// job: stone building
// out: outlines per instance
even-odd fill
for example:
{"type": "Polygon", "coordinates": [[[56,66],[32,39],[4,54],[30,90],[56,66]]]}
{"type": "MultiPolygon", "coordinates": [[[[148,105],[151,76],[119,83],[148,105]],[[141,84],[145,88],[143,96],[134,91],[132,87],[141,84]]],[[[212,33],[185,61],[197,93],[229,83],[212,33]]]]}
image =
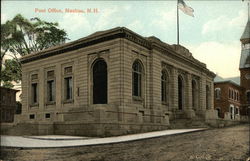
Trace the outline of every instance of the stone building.
{"type": "Polygon", "coordinates": [[[213,79],[216,75],[208,70],[204,64],[195,59],[189,51],[184,47],[179,45],[170,45],[163,42],[155,37],[143,37],[123,27],[119,27],[109,30],[98,32],[84,38],[22,57],[22,114],[17,120],[18,124],[25,124],[27,128],[32,126],[34,130],[28,130],[33,134],[61,134],[78,135],[101,136],[116,135],[166,129],[172,121],[182,118],[187,118],[191,119],[197,117],[209,119],[213,118],[217,115],[213,107],[213,79]]]}
{"type": "Polygon", "coordinates": [[[0,122],[3,123],[9,123],[14,121],[14,115],[16,112],[17,105],[16,100],[16,94],[17,90],[1,87],[0,88],[0,118],[0,122]]]}
{"type": "Polygon", "coordinates": [[[230,80],[227,80],[223,81],[216,81],[214,84],[215,91],[214,98],[214,106],[218,113],[219,118],[223,118],[227,120],[229,119],[234,120],[240,120],[240,105],[241,107],[240,100],[242,91],[242,87],[236,83],[230,80]]]}

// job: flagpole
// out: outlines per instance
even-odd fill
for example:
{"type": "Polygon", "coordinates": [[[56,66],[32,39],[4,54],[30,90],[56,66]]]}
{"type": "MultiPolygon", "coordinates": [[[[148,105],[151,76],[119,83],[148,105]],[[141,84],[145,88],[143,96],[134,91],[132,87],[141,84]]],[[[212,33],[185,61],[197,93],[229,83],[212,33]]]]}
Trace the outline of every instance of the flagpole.
{"type": "Polygon", "coordinates": [[[178,0],[177,1],[177,45],[179,45],[179,13],[178,4],[178,0]]]}

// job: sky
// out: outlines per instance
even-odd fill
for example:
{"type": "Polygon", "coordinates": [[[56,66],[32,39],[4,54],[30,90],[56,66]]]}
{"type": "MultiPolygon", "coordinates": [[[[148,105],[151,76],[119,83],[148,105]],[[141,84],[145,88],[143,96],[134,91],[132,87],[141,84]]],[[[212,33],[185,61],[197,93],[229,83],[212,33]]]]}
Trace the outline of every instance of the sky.
{"type": "MultiPolygon", "coordinates": [[[[177,44],[177,29],[176,25],[177,13],[176,0],[154,1],[77,1],[73,0],[69,1],[17,1],[3,0],[1,6],[1,23],[5,23],[7,20],[11,20],[18,13],[29,19],[34,17],[38,17],[43,20],[51,22],[58,22],[60,28],[64,29],[68,34],[70,41],[76,40],[96,32],[120,26],[126,27],[135,32],[145,37],[150,36],[155,36],[169,44],[177,44]],[[85,13],[67,13],[64,9],[74,9],[83,11],[85,13]],[[62,12],[56,12],[60,10],[62,12]],[[90,10],[92,12],[86,12],[90,10]]],[[[247,1],[235,0],[222,0],[218,1],[214,0],[207,1],[201,0],[184,0],[186,4],[194,9],[194,17],[186,15],[181,11],[179,11],[180,35],[180,44],[188,48],[195,58],[206,64],[208,69],[220,76],[224,78],[239,76],[239,65],[241,50],[240,38],[243,32],[248,19],[247,12],[247,1]]]]}

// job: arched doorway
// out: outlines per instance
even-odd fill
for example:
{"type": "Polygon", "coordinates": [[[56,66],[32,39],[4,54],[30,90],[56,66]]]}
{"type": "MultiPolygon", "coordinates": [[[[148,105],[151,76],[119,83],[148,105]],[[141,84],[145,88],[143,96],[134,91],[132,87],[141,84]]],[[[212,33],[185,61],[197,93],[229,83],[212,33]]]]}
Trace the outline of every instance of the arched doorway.
{"type": "Polygon", "coordinates": [[[93,104],[107,104],[107,66],[106,62],[102,59],[99,59],[95,61],[92,69],[93,71],[93,104]]]}
{"type": "Polygon", "coordinates": [[[182,110],[183,108],[183,102],[184,98],[182,97],[184,97],[184,93],[183,88],[184,90],[183,80],[181,76],[178,76],[178,106],[179,110],[182,110]]]}

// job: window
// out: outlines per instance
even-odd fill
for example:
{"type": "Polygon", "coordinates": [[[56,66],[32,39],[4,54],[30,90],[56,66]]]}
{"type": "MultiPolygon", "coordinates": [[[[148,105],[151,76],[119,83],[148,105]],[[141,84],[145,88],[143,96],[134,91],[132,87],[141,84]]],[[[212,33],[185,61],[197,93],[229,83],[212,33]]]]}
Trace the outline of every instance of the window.
{"type": "Polygon", "coordinates": [[[250,103],[250,91],[247,91],[246,95],[247,99],[247,103],[250,103]]]}
{"type": "Polygon", "coordinates": [[[47,82],[47,89],[48,93],[47,94],[47,98],[48,100],[46,101],[51,102],[55,101],[55,84],[54,80],[50,80],[48,81],[47,82]]]}
{"type": "Polygon", "coordinates": [[[236,100],[236,91],[234,91],[234,100],[236,100]]]}
{"type": "Polygon", "coordinates": [[[46,113],[45,116],[45,118],[50,118],[50,113],[46,113]]]}
{"type": "Polygon", "coordinates": [[[64,100],[67,101],[72,101],[73,99],[73,71],[72,66],[67,66],[69,67],[65,67],[64,70],[64,100]]]}
{"type": "Polygon", "coordinates": [[[30,94],[31,98],[30,96],[30,101],[31,107],[33,106],[37,106],[39,101],[38,98],[39,91],[38,90],[38,74],[32,74],[31,77],[30,94]]]}
{"type": "Polygon", "coordinates": [[[221,89],[220,88],[216,88],[215,91],[215,97],[216,99],[220,99],[221,93],[221,89]]]}
{"type": "Polygon", "coordinates": [[[239,107],[236,107],[235,110],[235,114],[238,115],[239,115],[239,107]]]}
{"type": "Polygon", "coordinates": [[[55,100],[55,81],[54,70],[50,71],[48,71],[47,74],[47,100],[48,104],[50,102],[54,102],[55,100]]]}
{"type": "Polygon", "coordinates": [[[181,110],[183,109],[184,93],[184,88],[182,75],[181,77],[179,74],[178,79],[178,109],[181,110]]]}
{"type": "Polygon", "coordinates": [[[162,102],[167,103],[168,101],[168,83],[167,72],[163,70],[162,72],[161,79],[161,96],[162,102]]]}
{"type": "Polygon", "coordinates": [[[133,80],[132,84],[133,96],[141,97],[142,95],[142,88],[141,90],[142,84],[142,65],[138,62],[140,61],[135,61],[133,64],[132,69],[133,67],[132,82],[133,80]]]}
{"type": "Polygon", "coordinates": [[[73,91],[72,84],[72,77],[66,77],[65,79],[64,77],[65,91],[65,100],[71,100],[73,98],[72,95],[72,89],[73,91]]]}
{"type": "Polygon", "coordinates": [[[218,113],[218,117],[221,118],[222,118],[222,115],[220,107],[217,107],[216,109],[218,113]]]}
{"type": "Polygon", "coordinates": [[[37,83],[33,83],[31,84],[32,92],[32,104],[34,104],[38,103],[38,90],[37,83]]]}
{"type": "Polygon", "coordinates": [[[227,97],[231,98],[231,89],[229,89],[228,94],[229,92],[229,96],[227,97]]]}
{"type": "Polygon", "coordinates": [[[29,117],[31,119],[35,119],[35,115],[34,114],[30,114],[29,117]]]}

